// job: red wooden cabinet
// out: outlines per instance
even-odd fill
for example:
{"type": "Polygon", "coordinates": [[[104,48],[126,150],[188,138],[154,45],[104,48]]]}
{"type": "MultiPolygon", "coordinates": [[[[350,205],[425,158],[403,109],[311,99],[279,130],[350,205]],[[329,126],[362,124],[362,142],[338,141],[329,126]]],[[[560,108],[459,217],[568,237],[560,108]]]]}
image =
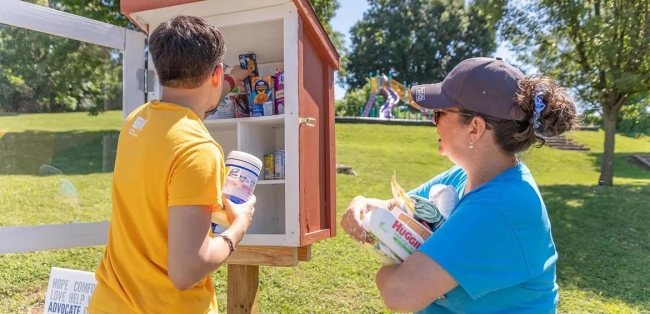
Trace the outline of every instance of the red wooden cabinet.
{"type": "MultiPolygon", "coordinates": [[[[225,0],[167,0],[163,1],[121,0],[122,12],[146,34],[162,22],[177,14],[195,15],[204,18],[219,28],[225,38],[227,50],[226,65],[238,65],[238,56],[243,53],[256,53],[260,75],[272,75],[279,66],[284,67],[284,81],[285,113],[270,116],[226,119],[206,119],[205,124],[227,155],[230,150],[242,150],[253,154],[260,158],[282,148],[285,152],[285,178],[277,180],[260,180],[256,188],[257,204],[254,220],[242,246],[300,248],[336,235],[336,177],[334,121],[334,72],[339,68],[339,56],[307,0],[239,0],[235,5],[225,0]]],[[[150,96],[161,97],[158,86],[150,96]]]]}

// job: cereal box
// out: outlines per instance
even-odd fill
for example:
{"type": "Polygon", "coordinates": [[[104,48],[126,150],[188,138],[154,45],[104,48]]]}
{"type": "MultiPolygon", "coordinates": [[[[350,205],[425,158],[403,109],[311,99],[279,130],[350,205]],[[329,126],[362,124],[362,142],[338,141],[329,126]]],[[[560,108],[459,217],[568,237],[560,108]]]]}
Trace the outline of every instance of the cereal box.
{"type": "Polygon", "coordinates": [[[252,116],[266,116],[274,114],[274,100],[273,76],[257,76],[251,78],[252,93],[253,105],[252,116]]]}
{"type": "Polygon", "coordinates": [[[275,98],[275,114],[284,114],[284,72],[283,67],[275,70],[274,82],[275,98]]]}

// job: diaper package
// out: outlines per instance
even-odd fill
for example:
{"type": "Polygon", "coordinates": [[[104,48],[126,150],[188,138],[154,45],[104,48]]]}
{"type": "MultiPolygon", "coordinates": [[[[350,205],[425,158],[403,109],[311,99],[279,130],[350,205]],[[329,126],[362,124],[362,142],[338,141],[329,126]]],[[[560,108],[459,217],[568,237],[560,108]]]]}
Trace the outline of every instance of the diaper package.
{"type": "Polygon", "coordinates": [[[451,213],[459,200],[457,193],[451,186],[441,185],[434,185],[430,191],[428,199],[415,195],[409,196],[397,182],[395,174],[391,179],[391,188],[396,205],[393,209],[377,208],[366,213],[362,213],[361,225],[373,241],[364,245],[373,255],[386,265],[398,264],[402,262],[412,254],[441,226],[451,213]]]}

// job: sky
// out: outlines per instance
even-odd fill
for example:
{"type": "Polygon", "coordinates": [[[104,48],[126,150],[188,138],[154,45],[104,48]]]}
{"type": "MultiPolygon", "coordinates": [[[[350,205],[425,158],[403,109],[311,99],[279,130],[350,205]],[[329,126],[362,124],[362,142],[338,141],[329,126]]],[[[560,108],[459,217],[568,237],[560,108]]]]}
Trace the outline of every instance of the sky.
{"type": "MultiPolygon", "coordinates": [[[[336,16],[332,19],[331,24],[334,30],[343,33],[346,39],[346,44],[350,44],[349,35],[349,31],[354,24],[363,17],[363,13],[369,8],[369,6],[366,0],[342,0],[338,2],[342,5],[336,13],[336,16]]],[[[513,59],[512,53],[504,46],[499,46],[494,56],[502,57],[505,61],[509,61],[513,59]]],[[[345,89],[337,84],[335,87],[335,99],[339,100],[343,98],[345,94],[345,89]]]]}

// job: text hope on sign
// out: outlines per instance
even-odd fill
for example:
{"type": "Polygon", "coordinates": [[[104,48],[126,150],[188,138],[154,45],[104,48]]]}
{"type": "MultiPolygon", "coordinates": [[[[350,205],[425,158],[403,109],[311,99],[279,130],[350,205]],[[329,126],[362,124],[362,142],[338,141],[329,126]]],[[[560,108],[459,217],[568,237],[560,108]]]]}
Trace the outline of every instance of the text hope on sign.
{"type": "Polygon", "coordinates": [[[44,308],[44,314],[87,314],[87,307],[91,296],[96,286],[96,281],[94,273],[76,270],[66,269],[53,267],[51,271],[44,308]]]}

